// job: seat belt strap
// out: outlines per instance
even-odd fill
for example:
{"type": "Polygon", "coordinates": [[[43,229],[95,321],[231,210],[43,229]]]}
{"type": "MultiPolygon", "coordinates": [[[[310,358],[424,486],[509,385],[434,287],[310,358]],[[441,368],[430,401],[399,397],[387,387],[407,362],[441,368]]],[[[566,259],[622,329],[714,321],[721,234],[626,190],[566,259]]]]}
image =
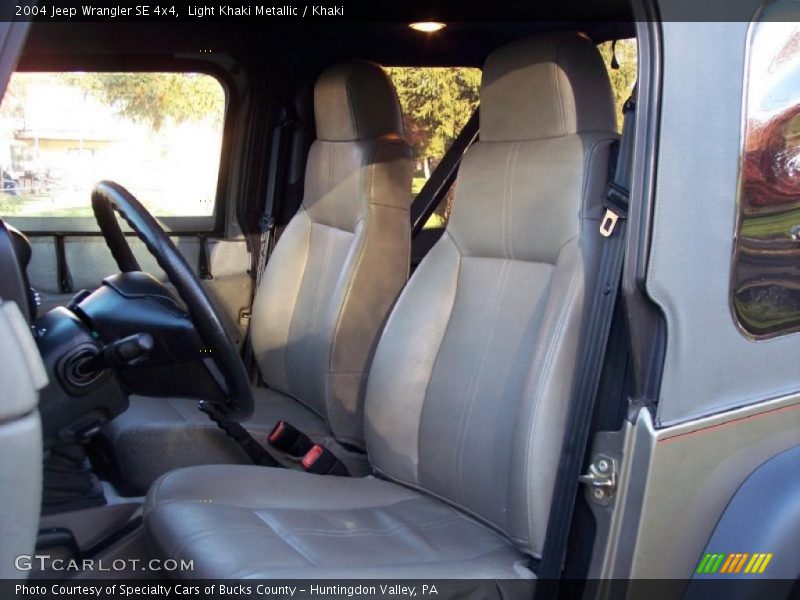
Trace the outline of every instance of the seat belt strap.
{"type": "Polygon", "coordinates": [[[197,405],[199,410],[204,413],[225,433],[232,438],[256,465],[271,467],[283,467],[280,463],[262,447],[242,425],[237,422],[230,420],[221,410],[211,403],[205,400],[200,400],[197,405]]]}
{"type": "Polygon", "coordinates": [[[274,216],[274,209],[281,184],[280,180],[283,162],[287,154],[287,150],[291,137],[291,131],[296,127],[298,122],[294,108],[290,99],[284,99],[281,105],[281,116],[277,126],[270,153],[269,176],[269,186],[261,216],[259,220],[259,250],[255,276],[256,288],[260,282],[262,275],[273,246],[276,222],[274,216]]]}
{"type": "Polygon", "coordinates": [[[554,488],[543,552],[537,575],[541,579],[560,579],[563,567],[582,467],[589,439],[595,400],[598,392],[614,311],[620,288],[626,243],[626,224],[631,176],[631,164],[633,146],[636,89],[623,107],[623,129],[621,139],[612,155],[613,175],[609,178],[605,195],[605,211],[598,230],[603,238],[600,262],[596,282],[589,298],[590,302],[573,390],[573,398],[554,488]]]}
{"type": "Polygon", "coordinates": [[[280,185],[279,179],[282,162],[287,153],[287,147],[291,137],[291,132],[297,125],[298,121],[291,100],[284,99],[281,108],[281,117],[275,128],[270,155],[270,162],[268,172],[269,185],[268,192],[265,198],[263,210],[258,224],[259,228],[258,256],[255,262],[255,271],[252,275],[254,280],[250,301],[250,310],[248,314],[247,327],[242,349],[242,356],[245,367],[249,370],[253,379],[258,380],[258,375],[253,369],[254,354],[251,341],[252,307],[254,298],[270,255],[274,246],[276,222],[273,214],[276,199],[280,185]]]}
{"type": "Polygon", "coordinates": [[[259,253],[256,265],[255,282],[256,289],[260,283],[263,272],[272,249],[275,226],[275,219],[271,211],[263,213],[259,220],[259,253]]]}
{"type": "Polygon", "coordinates": [[[479,109],[476,109],[462,129],[413,201],[410,208],[412,232],[412,239],[423,229],[425,223],[438,206],[441,200],[451,187],[456,178],[459,166],[466,150],[476,141],[479,131],[479,109]]]}
{"type": "Polygon", "coordinates": [[[613,233],[617,221],[627,215],[631,175],[630,164],[632,157],[635,108],[635,87],[632,95],[625,103],[623,107],[623,128],[621,137],[612,156],[612,173],[605,190],[605,202],[606,210],[601,222],[600,233],[605,237],[610,237],[613,233]]]}
{"type": "Polygon", "coordinates": [[[208,248],[208,236],[203,233],[198,234],[199,242],[198,271],[198,277],[203,280],[209,280],[213,279],[213,275],[210,270],[210,262],[208,248]]]}

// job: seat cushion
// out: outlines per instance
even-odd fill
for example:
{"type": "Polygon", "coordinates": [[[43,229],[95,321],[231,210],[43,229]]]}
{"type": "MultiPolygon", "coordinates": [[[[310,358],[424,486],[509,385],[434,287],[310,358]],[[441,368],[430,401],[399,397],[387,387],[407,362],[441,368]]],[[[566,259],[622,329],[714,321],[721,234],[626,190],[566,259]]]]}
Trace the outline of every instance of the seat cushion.
{"type": "Polygon", "coordinates": [[[517,578],[531,576],[524,557],[501,535],[437,500],[401,486],[374,478],[345,478],[315,475],[297,471],[246,466],[208,466],[176,470],[159,479],[150,491],[145,508],[146,537],[156,555],[179,560],[193,560],[194,570],[180,576],[199,578],[463,578],[517,578]]]}
{"type": "MultiPolygon", "coordinates": [[[[105,431],[122,478],[131,488],[131,492],[143,494],[158,477],[175,468],[207,464],[253,464],[241,448],[196,407],[196,399],[180,398],[163,398],[132,396],[128,410],[109,424],[105,431]]],[[[266,443],[266,438],[278,420],[284,419],[308,434],[313,440],[330,447],[343,460],[350,458],[344,450],[333,447],[335,443],[323,420],[313,412],[295,400],[278,392],[263,388],[253,388],[255,405],[253,417],[244,424],[259,442],[266,443]]]]}

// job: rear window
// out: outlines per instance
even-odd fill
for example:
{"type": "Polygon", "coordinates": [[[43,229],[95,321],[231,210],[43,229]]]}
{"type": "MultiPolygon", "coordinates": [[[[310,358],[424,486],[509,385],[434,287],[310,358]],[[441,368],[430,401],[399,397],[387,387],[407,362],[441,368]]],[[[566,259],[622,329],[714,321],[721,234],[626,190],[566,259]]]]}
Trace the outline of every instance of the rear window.
{"type": "Polygon", "coordinates": [[[20,72],[13,75],[0,107],[0,164],[3,180],[0,195],[0,217],[25,217],[30,228],[31,219],[49,220],[70,217],[91,217],[90,192],[94,182],[103,179],[114,180],[127,188],[155,215],[161,217],[209,217],[214,215],[226,103],[226,93],[217,78],[201,73],[115,72],[91,73],[63,72],[20,72]]]}
{"type": "MultiPolygon", "coordinates": [[[[411,192],[416,196],[464,126],[478,105],[481,70],[477,68],[461,67],[388,67],[386,71],[396,87],[403,111],[406,135],[414,150],[414,173],[411,192]]],[[[426,228],[445,226],[449,217],[454,189],[452,188],[425,224],[426,228]]]]}

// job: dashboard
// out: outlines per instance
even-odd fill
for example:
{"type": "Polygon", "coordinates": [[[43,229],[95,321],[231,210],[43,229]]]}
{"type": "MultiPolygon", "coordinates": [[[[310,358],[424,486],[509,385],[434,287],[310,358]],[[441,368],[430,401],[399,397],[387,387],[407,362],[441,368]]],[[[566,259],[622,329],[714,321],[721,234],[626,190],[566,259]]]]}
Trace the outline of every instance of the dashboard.
{"type": "Polygon", "coordinates": [[[155,396],[193,397],[221,402],[227,394],[226,383],[215,362],[202,352],[205,347],[185,306],[165,285],[150,275],[139,271],[120,273],[107,277],[97,289],[80,291],[66,306],[60,306],[38,315],[38,293],[30,284],[27,274],[32,255],[32,247],[25,235],[0,221],[0,298],[13,301],[20,307],[33,333],[51,382],[41,391],[39,407],[42,418],[42,431],[46,447],[88,439],[96,434],[104,424],[126,409],[130,393],[155,396]]]}

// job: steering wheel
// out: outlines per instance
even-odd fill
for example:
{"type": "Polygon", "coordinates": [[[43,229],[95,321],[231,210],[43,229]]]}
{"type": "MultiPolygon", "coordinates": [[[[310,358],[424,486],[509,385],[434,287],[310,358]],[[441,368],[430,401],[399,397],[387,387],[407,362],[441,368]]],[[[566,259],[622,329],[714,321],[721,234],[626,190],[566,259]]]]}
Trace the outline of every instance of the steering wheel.
{"type": "Polygon", "coordinates": [[[236,421],[244,421],[252,415],[254,402],[249,379],[236,347],[228,335],[198,277],[157,221],[132,194],[119,184],[108,181],[100,181],[92,190],[92,205],[95,217],[106,242],[121,272],[141,271],[140,267],[129,246],[114,213],[118,213],[145,244],[187,307],[197,332],[204,343],[214,350],[214,359],[228,385],[228,397],[223,408],[226,418],[236,421]]]}

